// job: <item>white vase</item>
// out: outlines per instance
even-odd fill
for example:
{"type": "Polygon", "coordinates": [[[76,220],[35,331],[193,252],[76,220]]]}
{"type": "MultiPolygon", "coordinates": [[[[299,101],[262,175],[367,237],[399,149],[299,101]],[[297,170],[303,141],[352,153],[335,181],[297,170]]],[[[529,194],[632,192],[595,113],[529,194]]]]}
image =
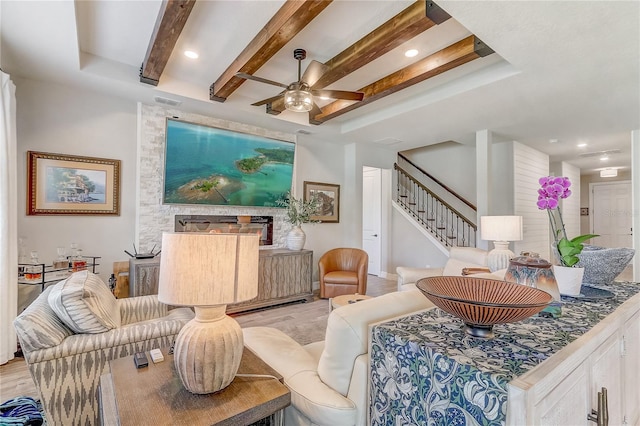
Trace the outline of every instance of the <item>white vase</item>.
{"type": "Polygon", "coordinates": [[[569,267],[553,265],[553,269],[560,294],[570,296],[576,296],[580,294],[583,276],[584,274],[584,268],[578,267],[569,267]]]}
{"type": "Polygon", "coordinates": [[[306,235],[302,229],[300,225],[297,225],[292,228],[287,235],[286,240],[286,247],[290,250],[300,251],[304,246],[306,239],[306,235]]]}

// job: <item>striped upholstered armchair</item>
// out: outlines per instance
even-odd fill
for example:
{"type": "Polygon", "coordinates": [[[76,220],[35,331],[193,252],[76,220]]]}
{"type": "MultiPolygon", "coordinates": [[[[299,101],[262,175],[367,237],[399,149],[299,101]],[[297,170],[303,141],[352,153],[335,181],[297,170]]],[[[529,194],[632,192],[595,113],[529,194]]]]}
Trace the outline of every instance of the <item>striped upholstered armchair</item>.
{"type": "Polygon", "coordinates": [[[109,360],[131,355],[136,352],[171,345],[180,330],[194,315],[189,308],[168,310],[166,305],[159,303],[156,295],[113,300],[119,315],[117,326],[103,332],[76,333],[65,323],[51,306],[50,298],[58,289],[59,283],[48,288],[24,311],[13,322],[30,372],[34,380],[44,407],[48,425],[81,425],[98,424],[98,388],[100,375],[109,372],[109,360]]]}

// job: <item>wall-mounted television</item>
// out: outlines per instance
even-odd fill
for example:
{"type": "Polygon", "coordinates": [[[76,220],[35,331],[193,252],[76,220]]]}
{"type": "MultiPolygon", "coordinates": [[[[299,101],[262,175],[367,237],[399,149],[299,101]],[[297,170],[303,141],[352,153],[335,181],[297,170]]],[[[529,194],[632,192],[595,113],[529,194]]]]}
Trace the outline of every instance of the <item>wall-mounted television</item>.
{"type": "Polygon", "coordinates": [[[167,118],[166,129],[163,200],[163,204],[195,204],[270,207],[276,207],[276,200],[283,197],[291,188],[293,173],[295,143],[167,118]]]}

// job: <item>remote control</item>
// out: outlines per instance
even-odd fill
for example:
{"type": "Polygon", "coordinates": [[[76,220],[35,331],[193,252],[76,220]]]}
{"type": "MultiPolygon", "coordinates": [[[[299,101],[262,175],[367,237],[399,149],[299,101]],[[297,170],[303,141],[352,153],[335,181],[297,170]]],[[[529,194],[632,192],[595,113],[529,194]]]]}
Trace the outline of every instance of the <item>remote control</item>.
{"type": "Polygon", "coordinates": [[[156,348],[149,351],[152,360],[154,363],[158,363],[164,361],[164,358],[162,353],[161,350],[156,348]]]}
{"type": "Polygon", "coordinates": [[[144,352],[136,352],[134,355],[134,361],[136,368],[140,368],[147,367],[148,365],[148,361],[147,357],[144,352]]]}

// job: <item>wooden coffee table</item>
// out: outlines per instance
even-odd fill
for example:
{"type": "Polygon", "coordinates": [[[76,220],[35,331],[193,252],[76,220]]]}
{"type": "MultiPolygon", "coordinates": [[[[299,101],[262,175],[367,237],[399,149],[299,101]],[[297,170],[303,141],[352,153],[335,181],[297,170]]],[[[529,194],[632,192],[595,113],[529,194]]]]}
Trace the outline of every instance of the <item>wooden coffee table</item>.
{"type": "Polygon", "coordinates": [[[355,303],[362,300],[371,299],[371,296],[356,294],[349,294],[345,295],[338,296],[331,298],[330,306],[331,304],[331,310],[332,310],[345,305],[355,303]]]}
{"type": "Polygon", "coordinates": [[[162,350],[165,360],[157,364],[153,363],[148,352],[149,366],[136,370],[132,356],[122,358],[110,361],[111,373],[101,376],[99,393],[100,409],[100,417],[103,425],[225,425],[233,426],[248,425],[270,417],[270,421],[259,423],[268,425],[283,424],[283,415],[282,410],[290,404],[291,398],[289,389],[282,383],[282,377],[261,360],[257,355],[245,348],[238,374],[256,374],[276,376],[278,378],[246,377],[236,377],[228,387],[214,394],[200,395],[192,394],[184,388],[175,370],[173,356],[168,354],[166,349],[162,350]]]}

